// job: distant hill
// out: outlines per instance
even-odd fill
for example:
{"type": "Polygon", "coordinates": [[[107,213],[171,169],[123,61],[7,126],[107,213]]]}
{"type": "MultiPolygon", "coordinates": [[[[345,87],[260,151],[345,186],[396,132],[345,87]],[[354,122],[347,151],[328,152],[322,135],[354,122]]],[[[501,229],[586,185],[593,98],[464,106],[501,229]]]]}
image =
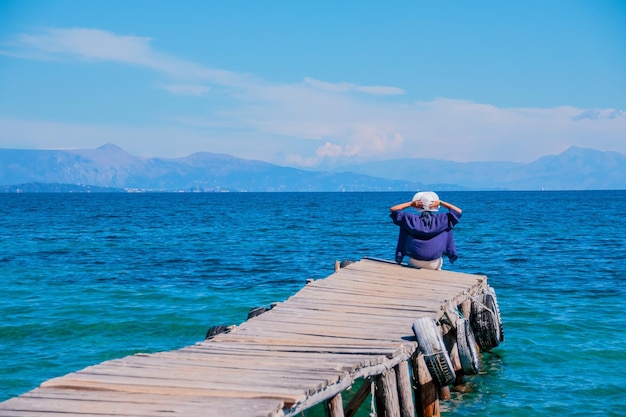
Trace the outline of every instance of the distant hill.
{"type": "Polygon", "coordinates": [[[474,162],[464,163],[424,159],[405,159],[374,162],[345,166],[332,172],[309,171],[275,165],[261,161],[241,159],[225,154],[197,153],[178,159],[144,158],[131,155],[116,145],[109,144],[93,150],[34,150],[0,149],[0,192],[101,192],[124,191],[171,191],[234,192],[257,191],[267,192],[300,191],[411,191],[428,189],[439,190],[539,190],[626,189],[626,154],[573,147],[558,155],[545,156],[527,164],[508,162],[474,162]]]}
{"type": "Polygon", "coordinates": [[[420,182],[430,184],[442,183],[459,184],[469,189],[518,190],[581,190],[626,189],[626,155],[614,152],[606,152],[576,147],[572,147],[558,155],[544,156],[530,163],[500,162],[469,162],[465,163],[426,159],[404,159],[381,161],[338,167],[337,172],[346,171],[391,179],[413,178],[420,182]]]}
{"type": "Polygon", "coordinates": [[[43,190],[40,184],[68,184],[137,191],[200,191],[209,192],[232,191],[375,191],[414,190],[426,186],[413,180],[396,180],[372,177],[364,174],[346,173],[314,172],[279,166],[260,161],[240,159],[229,155],[209,153],[197,153],[178,159],[144,158],[134,156],[115,145],[109,144],[93,150],[34,150],[0,149],[0,191],[10,191],[16,188],[7,186],[21,185],[21,190],[43,190]]]}

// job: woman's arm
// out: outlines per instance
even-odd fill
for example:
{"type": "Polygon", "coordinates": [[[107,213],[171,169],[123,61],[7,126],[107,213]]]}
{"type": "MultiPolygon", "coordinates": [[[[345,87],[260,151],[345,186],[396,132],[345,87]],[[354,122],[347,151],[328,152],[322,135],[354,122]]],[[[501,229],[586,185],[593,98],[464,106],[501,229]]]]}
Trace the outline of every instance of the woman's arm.
{"type": "MultiPolygon", "coordinates": [[[[423,208],[423,202],[419,200],[414,201],[406,202],[389,207],[391,212],[397,211],[405,209],[409,207],[419,208],[419,209],[423,208]]],[[[454,210],[458,212],[458,213],[462,213],[462,210],[458,207],[450,203],[441,200],[437,202],[432,202],[430,208],[436,208],[440,205],[450,210],[454,210]]]]}
{"type": "Polygon", "coordinates": [[[421,201],[417,200],[418,201],[412,201],[398,204],[391,207],[390,206],[390,211],[393,212],[405,209],[412,206],[416,208],[421,208],[423,207],[423,203],[421,201]]]}
{"type": "Polygon", "coordinates": [[[449,210],[454,210],[458,212],[458,213],[462,213],[462,210],[458,207],[452,204],[440,200],[439,203],[442,206],[448,209],[449,210]]]}

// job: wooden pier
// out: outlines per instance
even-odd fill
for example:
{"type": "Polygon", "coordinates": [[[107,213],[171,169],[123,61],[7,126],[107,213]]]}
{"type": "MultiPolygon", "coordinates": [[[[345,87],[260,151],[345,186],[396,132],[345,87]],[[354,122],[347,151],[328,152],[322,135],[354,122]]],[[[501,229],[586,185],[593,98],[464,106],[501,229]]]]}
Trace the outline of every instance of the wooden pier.
{"type": "MultiPolygon", "coordinates": [[[[413,323],[420,317],[430,317],[437,323],[457,375],[456,383],[461,383],[463,372],[454,337],[456,319],[471,314],[473,303],[487,287],[487,277],[446,271],[419,270],[389,262],[366,258],[335,271],[331,276],[310,282],[289,299],[235,327],[229,332],[178,350],[148,354],[138,354],[105,362],[45,382],[32,391],[0,403],[0,416],[126,416],[149,417],[155,416],[264,417],[294,416],[317,404],[324,403],[329,416],[352,416],[369,393],[374,393],[376,411],[379,416],[439,416],[439,399],[445,399],[449,393],[449,386],[437,386],[429,374],[412,328],[413,323]]],[[[363,407],[370,407],[369,400],[363,407]]]]}

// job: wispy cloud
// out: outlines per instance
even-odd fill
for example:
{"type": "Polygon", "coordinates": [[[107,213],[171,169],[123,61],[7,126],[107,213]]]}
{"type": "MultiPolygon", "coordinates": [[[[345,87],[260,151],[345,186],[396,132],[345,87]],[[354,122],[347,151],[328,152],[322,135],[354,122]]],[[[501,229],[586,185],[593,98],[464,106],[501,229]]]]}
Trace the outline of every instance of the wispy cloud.
{"type": "MultiPolygon", "coordinates": [[[[395,86],[368,86],[347,82],[334,83],[307,77],[296,83],[281,83],[264,80],[252,75],[208,67],[157,51],[151,38],[116,34],[96,29],[66,29],[48,28],[34,34],[19,35],[11,44],[5,44],[1,53],[8,56],[32,59],[63,60],[80,60],[91,63],[110,62],[141,67],[159,74],[167,80],[157,87],[173,94],[199,97],[197,113],[168,115],[168,122],[175,121],[169,132],[176,134],[175,152],[214,151],[296,165],[313,166],[331,162],[337,164],[359,159],[434,158],[462,161],[481,160],[508,160],[529,161],[545,154],[559,152],[572,145],[625,152],[626,118],[622,109],[581,109],[573,107],[540,108],[500,108],[489,104],[443,98],[427,101],[409,101],[409,92],[395,86]],[[227,108],[214,101],[214,90],[219,90],[231,100],[227,108]]],[[[173,152],[171,145],[155,144],[153,127],[148,126],[123,133],[124,126],[119,126],[116,137],[133,137],[133,149],[150,148],[145,153],[173,152]]],[[[81,124],[79,129],[66,126],[77,137],[90,138],[98,146],[111,140],[102,138],[103,126],[96,126],[89,135],[89,127],[81,124]]],[[[29,122],[10,124],[15,131],[22,129],[22,136],[26,141],[29,122]]],[[[55,140],[46,143],[61,143],[63,125],[54,124],[55,140]]],[[[35,132],[45,139],[46,133],[43,127],[35,132]]]]}
{"type": "Polygon", "coordinates": [[[34,34],[23,34],[16,37],[14,41],[7,44],[9,48],[4,50],[3,54],[33,59],[81,59],[87,61],[107,61],[143,67],[174,77],[209,81],[222,85],[238,85],[245,82],[247,76],[219,69],[209,68],[159,52],[152,47],[152,39],[145,37],[118,35],[110,32],[97,29],[75,28],[46,28],[34,34]]]}
{"type": "Polygon", "coordinates": [[[335,83],[326,82],[306,77],[303,82],[307,85],[320,90],[339,93],[352,92],[364,93],[376,95],[400,95],[405,94],[405,91],[401,88],[385,86],[362,86],[347,82],[335,83]]]}
{"type": "Polygon", "coordinates": [[[582,112],[572,117],[572,120],[577,121],[588,119],[593,120],[607,119],[626,118],[626,111],[613,109],[590,109],[582,112]]]}
{"type": "Polygon", "coordinates": [[[164,90],[168,91],[173,94],[181,95],[201,96],[211,90],[211,88],[206,86],[200,85],[168,85],[160,87],[164,90]]]}
{"type": "Polygon", "coordinates": [[[150,66],[154,64],[153,53],[150,47],[150,39],[145,37],[123,36],[100,30],[92,29],[63,29],[47,28],[36,34],[25,34],[19,35],[13,45],[19,48],[23,48],[23,52],[36,51],[58,57],[76,57],[88,60],[100,60],[121,62],[130,64],[150,66]]]}

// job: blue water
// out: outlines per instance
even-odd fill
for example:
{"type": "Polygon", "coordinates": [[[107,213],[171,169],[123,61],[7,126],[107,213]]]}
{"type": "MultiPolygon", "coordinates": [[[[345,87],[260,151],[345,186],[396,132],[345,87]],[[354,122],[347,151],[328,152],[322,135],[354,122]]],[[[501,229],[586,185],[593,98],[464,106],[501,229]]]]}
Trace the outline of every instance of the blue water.
{"type": "MultiPolygon", "coordinates": [[[[176,349],[202,340],[208,328],[216,324],[237,324],[245,320],[249,308],[284,300],[302,287],[307,278],[324,278],[333,272],[335,260],[375,257],[392,260],[398,231],[388,217],[388,206],[411,199],[411,193],[227,193],[219,194],[0,194],[0,279],[0,402],[32,389],[44,381],[106,360],[136,353],[176,349]]],[[[469,391],[441,404],[444,416],[612,416],[625,415],[626,316],[623,312],[626,298],[625,235],[626,191],[581,192],[441,192],[440,197],[463,208],[463,219],[454,233],[460,257],[456,264],[443,267],[460,272],[486,274],[497,293],[505,329],[506,342],[482,357],[483,375],[468,378],[469,391]]]]}

